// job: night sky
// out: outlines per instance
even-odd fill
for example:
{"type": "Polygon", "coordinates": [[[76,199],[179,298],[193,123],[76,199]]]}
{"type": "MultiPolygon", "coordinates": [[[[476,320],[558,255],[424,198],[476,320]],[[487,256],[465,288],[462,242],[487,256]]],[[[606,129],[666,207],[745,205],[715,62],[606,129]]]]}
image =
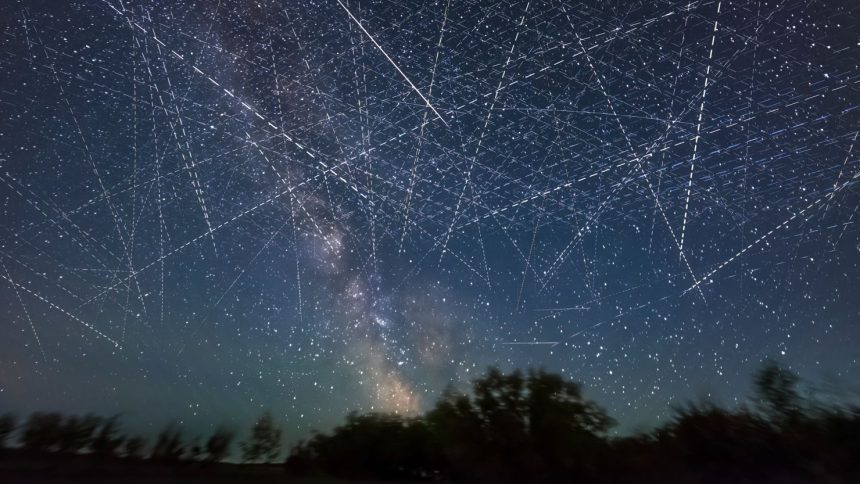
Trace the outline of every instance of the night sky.
{"type": "Polygon", "coordinates": [[[151,433],[174,417],[191,432],[206,433],[222,422],[245,428],[264,408],[274,411],[291,441],[339,422],[349,410],[412,413],[427,409],[449,381],[463,388],[492,363],[507,369],[541,365],[578,382],[620,422],[619,432],[655,426],[672,415],[670,406],[704,397],[729,406],[747,403],[751,373],[770,356],[832,394],[860,393],[860,138],[860,3],[853,1],[617,1],[599,2],[274,0],[166,1],[92,0],[76,2],[5,0],[0,7],[0,410],[122,413],[124,428],[151,433]]]}

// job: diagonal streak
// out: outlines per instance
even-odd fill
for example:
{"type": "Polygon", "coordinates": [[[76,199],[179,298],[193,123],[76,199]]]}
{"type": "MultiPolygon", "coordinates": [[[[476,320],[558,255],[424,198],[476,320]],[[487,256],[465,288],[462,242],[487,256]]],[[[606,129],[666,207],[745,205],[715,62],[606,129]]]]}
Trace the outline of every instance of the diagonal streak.
{"type": "Polygon", "coordinates": [[[431,109],[440,121],[447,127],[449,126],[447,122],[430,102],[393,60],[375,39],[365,28],[361,23],[351,12],[341,0],[337,0],[340,5],[364,33],[404,79],[409,85],[421,98],[425,103],[427,107],[431,109]]]}

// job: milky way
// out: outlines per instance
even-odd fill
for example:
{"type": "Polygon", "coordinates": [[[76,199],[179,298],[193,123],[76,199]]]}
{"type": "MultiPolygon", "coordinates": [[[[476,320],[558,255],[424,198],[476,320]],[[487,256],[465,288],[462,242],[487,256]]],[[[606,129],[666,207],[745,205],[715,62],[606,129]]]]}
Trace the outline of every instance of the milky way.
{"type": "Polygon", "coordinates": [[[338,421],[349,410],[413,413],[429,406],[448,382],[463,386],[490,364],[511,367],[544,366],[579,382],[622,423],[621,430],[653,425],[668,416],[672,405],[703,396],[731,405],[744,403],[751,371],[771,356],[831,391],[858,391],[860,252],[857,224],[860,201],[860,3],[797,1],[497,2],[442,0],[437,2],[264,0],[21,2],[0,6],[0,202],[3,208],[0,229],[0,404],[13,410],[53,409],[122,413],[129,427],[155,428],[172,416],[200,432],[223,421],[243,426],[265,407],[285,422],[291,440],[338,421]]]}

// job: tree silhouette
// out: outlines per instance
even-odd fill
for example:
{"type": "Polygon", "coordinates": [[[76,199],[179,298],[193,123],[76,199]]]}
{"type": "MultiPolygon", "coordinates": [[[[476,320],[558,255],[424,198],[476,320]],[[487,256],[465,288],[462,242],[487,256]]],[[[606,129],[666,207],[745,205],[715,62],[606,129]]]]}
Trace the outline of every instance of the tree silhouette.
{"type": "Polygon", "coordinates": [[[397,478],[413,478],[427,476],[436,467],[433,451],[432,438],[425,422],[417,418],[406,418],[400,415],[375,413],[362,415],[353,412],[348,415],[345,424],[336,428],[331,436],[318,435],[305,444],[300,444],[293,448],[291,456],[288,460],[288,466],[295,470],[309,470],[313,461],[331,474],[349,479],[364,478],[392,479],[397,478]]]}
{"type": "Polygon", "coordinates": [[[450,384],[443,392],[441,397],[434,407],[426,416],[426,421],[445,460],[450,473],[457,477],[470,478],[481,472],[480,468],[493,465],[487,463],[488,457],[484,450],[484,423],[482,419],[469,396],[456,391],[450,384]]]}
{"type": "Polygon", "coordinates": [[[320,459],[319,454],[311,446],[307,441],[301,440],[291,448],[288,456],[285,462],[285,467],[288,472],[294,475],[303,475],[307,474],[317,467],[320,459]]]}
{"type": "Polygon", "coordinates": [[[125,439],[123,436],[118,435],[118,416],[113,416],[104,420],[98,432],[92,440],[91,448],[94,454],[100,457],[111,457],[115,455],[118,449],[125,439]]]}
{"type": "Polygon", "coordinates": [[[186,460],[194,462],[199,460],[203,452],[199,436],[195,436],[189,443],[187,447],[187,451],[185,457],[186,460]]]}
{"type": "Polygon", "coordinates": [[[749,475],[755,469],[768,469],[772,460],[771,452],[775,449],[776,436],[766,424],[755,415],[745,410],[730,412],[709,403],[699,403],[677,408],[674,420],[659,431],[659,440],[674,457],[679,459],[691,472],[700,471],[720,478],[719,482],[730,482],[738,478],[737,473],[749,475]]]}
{"type": "Polygon", "coordinates": [[[525,379],[518,369],[505,376],[497,367],[491,367],[483,378],[476,379],[473,383],[474,403],[483,427],[484,445],[489,455],[494,455],[498,461],[491,463],[495,468],[510,467],[517,467],[524,454],[516,451],[528,437],[526,396],[525,391],[525,379]]]}
{"type": "Polygon", "coordinates": [[[518,370],[507,374],[491,367],[486,375],[473,381],[473,398],[448,386],[433,409],[422,418],[407,418],[398,415],[349,413],[345,424],[335,428],[331,434],[318,434],[309,441],[294,447],[287,462],[288,468],[304,471],[317,467],[340,477],[367,479],[410,479],[444,475],[452,479],[501,481],[562,480],[571,472],[583,473],[605,447],[603,435],[613,422],[602,408],[583,397],[580,386],[542,370],[530,371],[527,376],[518,370]]]}
{"type": "Polygon", "coordinates": [[[527,394],[525,400],[529,437],[534,453],[531,457],[531,462],[527,463],[530,473],[554,477],[559,471],[566,472],[574,470],[581,475],[588,474],[597,475],[596,469],[591,468],[596,453],[601,451],[602,440],[599,436],[606,432],[614,423],[605,410],[593,402],[584,399],[580,385],[563,379],[560,375],[547,373],[544,369],[530,370],[526,383],[527,394]]]}
{"type": "Polygon", "coordinates": [[[58,451],[68,453],[77,453],[90,446],[93,441],[94,434],[101,421],[99,417],[90,414],[83,417],[73,416],[69,416],[59,429],[58,440],[58,451]]]}
{"type": "Polygon", "coordinates": [[[206,460],[210,462],[218,462],[223,460],[229,455],[231,444],[235,435],[233,431],[221,426],[216,429],[216,431],[207,440],[205,447],[206,456],[206,460]]]}
{"type": "MultiPolygon", "coordinates": [[[[799,377],[769,361],[753,376],[755,408],[723,408],[711,403],[690,404],[677,408],[672,420],[653,431],[624,437],[606,435],[613,422],[602,408],[583,396],[582,386],[542,369],[505,373],[493,367],[472,382],[471,392],[461,393],[449,385],[431,410],[422,416],[410,417],[394,414],[349,414],[342,425],[294,446],[285,464],[291,474],[319,472],[346,479],[415,481],[419,480],[485,482],[593,482],[742,483],[860,482],[860,407],[799,397],[799,377]]],[[[92,415],[63,417],[60,413],[31,413],[18,435],[22,448],[3,451],[0,472],[8,460],[20,458],[28,469],[33,462],[60,469],[93,458],[116,459],[117,453],[130,460],[141,457],[145,446],[142,437],[124,439],[117,430],[117,417],[102,419],[92,415]],[[53,456],[62,452],[79,456],[53,456]]],[[[160,432],[150,455],[155,462],[169,463],[205,456],[206,463],[220,461],[228,455],[235,434],[222,425],[203,443],[195,439],[186,455],[179,426],[171,422],[160,432]]],[[[247,441],[241,444],[243,460],[252,463],[268,463],[280,453],[281,431],[268,411],[256,420],[247,441]]],[[[91,472],[109,468],[111,473],[146,465],[99,460],[91,472]]],[[[212,465],[193,470],[213,482],[221,482],[221,473],[232,467],[212,465]]],[[[0,416],[0,444],[16,429],[13,415],[0,416]]],[[[159,472],[174,472],[154,466],[153,481],[159,472]]]]}
{"type": "Polygon", "coordinates": [[[757,398],[756,403],[762,413],[774,425],[781,426],[797,421],[802,412],[802,400],[797,389],[799,379],[797,375],[789,370],[781,367],[774,361],[768,359],[754,377],[754,384],[757,398]]]}
{"type": "Polygon", "coordinates": [[[20,442],[23,448],[30,451],[41,452],[56,450],[59,440],[63,418],[61,414],[53,412],[49,413],[37,412],[30,415],[20,436],[20,442]]]}
{"type": "Polygon", "coordinates": [[[580,385],[563,379],[560,375],[548,373],[542,369],[530,371],[526,386],[528,393],[526,400],[530,431],[533,437],[541,438],[550,433],[560,431],[575,433],[603,434],[615,423],[602,408],[595,403],[584,399],[580,385]]]}
{"type": "Polygon", "coordinates": [[[280,452],[282,431],[275,423],[271,414],[267,410],[256,421],[252,428],[249,440],[241,444],[243,461],[252,463],[261,462],[269,462],[276,458],[280,452]]]}
{"type": "Polygon", "coordinates": [[[516,370],[509,374],[503,374],[497,367],[490,367],[484,377],[475,379],[472,383],[474,398],[470,401],[465,398],[459,398],[460,414],[465,418],[463,422],[454,424],[473,428],[476,422],[478,427],[473,429],[478,437],[466,440],[473,448],[467,452],[468,460],[466,464],[474,470],[476,477],[488,479],[506,477],[516,480],[522,478],[527,466],[526,462],[532,459],[532,449],[524,446],[528,441],[527,407],[525,390],[526,382],[521,371],[516,370]]]}
{"type": "Polygon", "coordinates": [[[16,430],[17,420],[14,414],[6,413],[0,416],[0,449],[5,448],[12,434],[16,430]]]}
{"type": "Polygon", "coordinates": [[[123,456],[128,459],[132,459],[137,460],[143,458],[143,453],[146,443],[145,439],[139,436],[126,439],[123,450],[123,456]]]}
{"type": "Polygon", "coordinates": [[[158,435],[149,459],[168,462],[175,462],[181,459],[184,452],[181,431],[176,423],[172,422],[167,424],[163,430],[158,435]]]}

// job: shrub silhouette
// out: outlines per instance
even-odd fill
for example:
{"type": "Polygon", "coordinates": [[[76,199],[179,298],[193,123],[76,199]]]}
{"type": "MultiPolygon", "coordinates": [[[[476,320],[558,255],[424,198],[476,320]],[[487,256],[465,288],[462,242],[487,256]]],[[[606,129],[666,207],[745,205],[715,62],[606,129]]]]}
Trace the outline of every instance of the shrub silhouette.
{"type": "Polygon", "coordinates": [[[123,448],[123,457],[129,459],[138,460],[143,458],[143,454],[146,445],[146,441],[143,437],[137,436],[126,439],[123,448]]]}
{"type": "Polygon", "coordinates": [[[203,449],[201,445],[199,436],[192,438],[187,447],[184,459],[192,462],[199,461],[203,453],[203,449]]]}
{"type": "Polygon", "coordinates": [[[184,453],[181,430],[176,423],[172,422],[167,424],[157,437],[150,456],[151,460],[166,462],[175,462],[180,460],[184,453]]]}
{"type": "Polygon", "coordinates": [[[319,466],[318,462],[319,456],[307,441],[299,440],[290,450],[287,458],[285,462],[285,467],[288,472],[294,475],[301,476],[319,470],[319,466]]]}
{"type": "Polygon", "coordinates": [[[230,447],[235,435],[234,432],[222,426],[217,428],[215,432],[208,438],[205,446],[206,460],[210,462],[218,462],[223,460],[230,454],[230,447]]]}
{"type": "Polygon", "coordinates": [[[63,421],[63,416],[59,413],[53,412],[49,413],[35,412],[29,416],[20,437],[20,442],[23,448],[30,451],[39,452],[44,452],[53,451],[57,449],[59,443],[63,421]]]}
{"type": "Polygon", "coordinates": [[[116,455],[117,450],[126,438],[118,434],[118,416],[113,416],[104,420],[98,432],[92,440],[91,448],[94,454],[100,457],[110,457],[116,455]]]}
{"type": "Polygon", "coordinates": [[[57,450],[66,453],[77,453],[89,447],[93,442],[95,432],[101,423],[101,419],[93,415],[87,415],[83,417],[73,416],[67,417],[65,421],[59,429],[58,434],[57,450]]]}
{"type": "Polygon", "coordinates": [[[271,414],[267,411],[262,414],[256,421],[252,428],[249,440],[241,444],[243,462],[252,463],[262,462],[266,463],[270,462],[276,458],[280,452],[282,431],[275,423],[271,414]]]}
{"type": "Polygon", "coordinates": [[[796,374],[779,366],[775,361],[768,360],[754,376],[754,383],[756,395],[756,403],[763,415],[774,425],[783,426],[796,422],[802,414],[802,400],[798,393],[797,386],[799,379],[796,374]]]}
{"type": "Polygon", "coordinates": [[[16,429],[17,423],[17,419],[12,413],[6,413],[0,416],[0,449],[5,448],[12,435],[16,429]]]}

